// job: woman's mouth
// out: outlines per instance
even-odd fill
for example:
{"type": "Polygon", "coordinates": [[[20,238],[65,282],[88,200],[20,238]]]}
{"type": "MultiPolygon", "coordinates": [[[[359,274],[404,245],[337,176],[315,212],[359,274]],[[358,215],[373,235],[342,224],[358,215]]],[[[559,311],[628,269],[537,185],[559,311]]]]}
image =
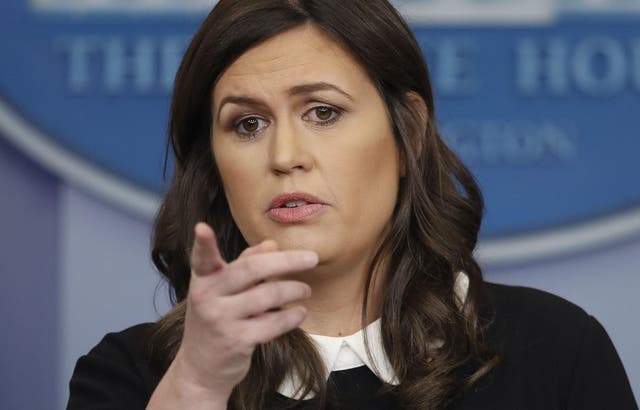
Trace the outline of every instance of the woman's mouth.
{"type": "Polygon", "coordinates": [[[316,203],[308,203],[304,201],[297,201],[294,203],[290,203],[286,204],[282,207],[274,208],[270,209],[267,214],[270,218],[276,222],[283,223],[299,223],[311,219],[328,207],[327,205],[316,203]]]}
{"type": "Polygon", "coordinates": [[[280,223],[299,223],[310,219],[316,216],[328,206],[324,201],[306,192],[294,192],[281,194],[274,197],[266,214],[273,220],[280,223]]]}

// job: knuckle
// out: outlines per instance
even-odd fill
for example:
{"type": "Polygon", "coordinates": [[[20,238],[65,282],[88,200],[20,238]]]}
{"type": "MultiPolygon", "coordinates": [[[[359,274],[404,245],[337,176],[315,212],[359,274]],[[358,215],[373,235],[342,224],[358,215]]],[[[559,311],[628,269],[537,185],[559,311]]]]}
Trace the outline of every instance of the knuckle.
{"type": "Polygon", "coordinates": [[[251,355],[251,351],[253,350],[253,346],[249,342],[244,334],[245,332],[238,331],[236,328],[228,326],[221,333],[222,338],[221,349],[229,355],[238,356],[251,355]]]}
{"type": "Polygon", "coordinates": [[[245,359],[250,359],[252,356],[254,350],[254,346],[241,346],[237,348],[236,354],[245,359]]]}
{"type": "Polygon", "coordinates": [[[204,297],[204,289],[200,286],[194,286],[193,282],[192,281],[192,285],[189,290],[188,297],[189,301],[193,304],[199,304],[202,300],[206,299],[204,297]]]}
{"type": "Polygon", "coordinates": [[[203,319],[208,323],[217,327],[221,327],[222,324],[224,324],[225,320],[224,308],[215,299],[207,304],[205,311],[203,314],[203,319]]]}
{"type": "Polygon", "coordinates": [[[245,271],[245,281],[249,284],[254,285],[258,283],[262,280],[261,276],[262,276],[260,272],[257,270],[247,270],[249,271],[245,271]]]}
{"type": "Polygon", "coordinates": [[[238,348],[238,343],[234,340],[236,339],[225,337],[227,338],[224,338],[220,346],[221,347],[221,351],[225,352],[225,354],[230,356],[234,356],[237,354],[236,352],[238,348]]]}
{"type": "Polygon", "coordinates": [[[189,291],[188,298],[188,303],[195,309],[199,311],[207,301],[206,292],[202,287],[194,287],[189,291]]]}
{"type": "Polygon", "coordinates": [[[249,285],[254,285],[260,282],[262,278],[261,270],[257,262],[251,258],[246,258],[238,268],[240,275],[234,275],[234,279],[241,281],[249,285]]]}
{"type": "Polygon", "coordinates": [[[241,343],[242,342],[237,332],[232,331],[228,329],[223,332],[224,341],[224,345],[227,351],[234,351],[241,343]]]}
{"type": "Polygon", "coordinates": [[[250,256],[243,259],[244,263],[244,268],[246,272],[255,275],[258,271],[260,267],[258,262],[254,256],[250,256]]]}
{"type": "Polygon", "coordinates": [[[234,331],[226,335],[225,343],[225,350],[235,356],[246,357],[250,357],[254,349],[254,345],[244,336],[245,332],[234,331]]]}
{"type": "Polygon", "coordinates": [[[255,336],[255,343],[256,345],[260,344],[264,344],[270,341],[272,338],[265,334],[259,334],[255,336]]]}

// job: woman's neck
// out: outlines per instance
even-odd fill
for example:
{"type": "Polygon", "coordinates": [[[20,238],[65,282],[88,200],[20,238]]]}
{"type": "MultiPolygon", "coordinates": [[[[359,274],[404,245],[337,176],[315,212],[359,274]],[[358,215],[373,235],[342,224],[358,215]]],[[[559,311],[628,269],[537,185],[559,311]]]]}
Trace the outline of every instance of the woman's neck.
{"type": "Polygon", "coordinates": [[[363,270],[352,271],[348,274],[335,274],[330,266],[320,266],[305,276],[305,280],[312,288],[313,293],[312,297],[303,303],[308,312],[307,317],[300,327],[307,333],[328,336],[345,336],[355,333],[380,317],[381,299],[381,279],[376,280],[375,275],[372,279],[367,309],[367,317],[363,325],[362,318],[362,313],[364,290],[366,283],[366,264],[363,270]]]}

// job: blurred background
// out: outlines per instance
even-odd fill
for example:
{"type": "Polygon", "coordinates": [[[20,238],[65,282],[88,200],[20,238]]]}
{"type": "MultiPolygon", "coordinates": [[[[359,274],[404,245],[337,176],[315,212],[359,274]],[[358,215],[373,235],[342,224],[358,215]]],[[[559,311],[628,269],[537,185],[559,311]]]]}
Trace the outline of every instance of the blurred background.
{"type": "MultiPolygon", "coordinates": [[[[0,11],[0,311],[5,322],[0,340],[0,409],[63,409],[68,395],[68,381],[77,358],[99,342],[105,333],[157,318],[168,309],[167,290],[152,267],[149,256],[152,218],[166,183],[161,179],[168,106],[174,74],[189,40],[214,2],[209,0],[1,0],[0,11]]],[[[486,196],[487,208],[478,255],[488,281],[537,287],[569,299],[600,320],[610,334],[625,365],[637,398],[640,393],[640,331],[638,318],[640,281],[640,138],[637,122],[640,115],[640,0],[407,0],[394,2],[409,21],[427,56],[435,89],[439,123],[444,137],[474,171],[486,196]]]]}

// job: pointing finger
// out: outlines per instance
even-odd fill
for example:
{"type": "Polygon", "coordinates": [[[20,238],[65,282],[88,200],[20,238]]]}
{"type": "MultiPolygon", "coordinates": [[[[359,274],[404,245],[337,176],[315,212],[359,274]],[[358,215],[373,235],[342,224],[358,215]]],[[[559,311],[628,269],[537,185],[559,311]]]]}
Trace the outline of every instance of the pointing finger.
{"type": "Polygon", "coordinates": [[[191,269],[194,274],[200,276],[211,274],[226,265],[221,255],[217,245],[215,234],[211,228],[205,223],[201,222],[195,225],[194,232],[195,231],[193,248],[191,254],[191,269]]]}

